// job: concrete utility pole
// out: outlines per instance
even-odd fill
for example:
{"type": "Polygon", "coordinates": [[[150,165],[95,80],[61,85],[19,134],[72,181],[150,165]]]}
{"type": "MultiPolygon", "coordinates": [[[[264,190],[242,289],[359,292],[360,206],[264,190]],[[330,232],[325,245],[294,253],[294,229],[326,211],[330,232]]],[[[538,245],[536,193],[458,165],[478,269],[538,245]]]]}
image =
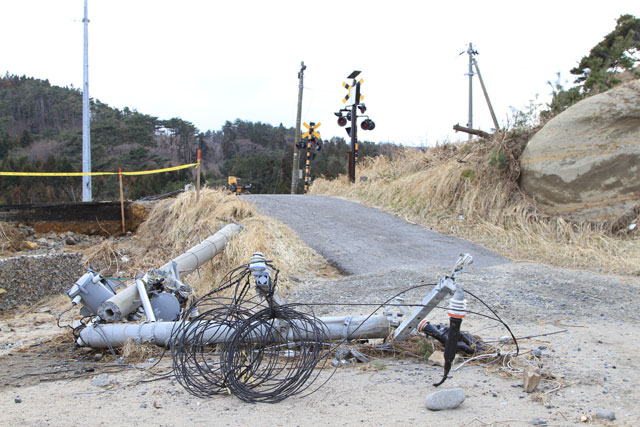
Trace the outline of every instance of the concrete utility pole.
{"type": "MultiPolygon", "coordinates": [[[[88,15],[87,0],[84,0],[84,16],[83,20],[84,28],[84,43],[83,66],[83,140],[82,161],[83,173],[87,173],[91,172],[91,159],[90,136],[90,119],[89,96],[88,73],[88,15]]],[[[83,202],[88,202],[92,201],[92,187],[91,176],[83,176],[82,182],[83,192],[83,202]]]]}
{"type": "MultiPolygon", "coordinates": [[[[472,43],[470,43],[466,53],[469,55],[469,69],[468,73],[469,81],[469,103],[468,120],[467,127],[471,129],[473,128],[473,109],[472,86],[472,82],[474,74],[473,69],[473,56],[476,52],[473,49],[472,43]]],[[[472,135],[469,133],[469,140],[472,140],[472,135]]]]}
{"type": "Polygon", "coordinates": [[[300,70],[298,74],[299,82],[299,87],[297,111],[296,127],[294,141],[292,173],[291,188],[291,194],[295,194],[297,188],[299,171],[298,166],[299,161],[298,159],[299,151],[296,145],[300,143],[302,99],[303,95],[303,84],[304,70],[307,68],[302,60],[300,70]]]}

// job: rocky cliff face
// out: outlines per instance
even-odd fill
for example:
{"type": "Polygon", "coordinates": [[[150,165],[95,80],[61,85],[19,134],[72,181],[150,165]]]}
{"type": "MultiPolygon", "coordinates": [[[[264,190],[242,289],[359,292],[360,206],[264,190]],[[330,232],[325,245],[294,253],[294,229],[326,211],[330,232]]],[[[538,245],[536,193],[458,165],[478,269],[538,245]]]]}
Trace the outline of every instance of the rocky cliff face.
{"type": "Polygon", "coordinates": [[[549,212],[575,218],[602,220],[614,219],[640,203],[640,80],[635,80],[603,93],[586,99],[571,107],[548,122],[530,141],[521,157],[520,187],[530,195],[549,212]]]}

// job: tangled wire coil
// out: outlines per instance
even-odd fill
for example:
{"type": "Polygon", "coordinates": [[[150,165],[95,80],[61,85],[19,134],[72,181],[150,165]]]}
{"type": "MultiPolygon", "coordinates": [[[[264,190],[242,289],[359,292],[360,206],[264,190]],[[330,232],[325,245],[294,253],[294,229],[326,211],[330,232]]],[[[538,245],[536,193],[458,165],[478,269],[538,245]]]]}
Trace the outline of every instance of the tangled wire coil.
{"type": "Polygon", "coordinates": [[[326,364],[329,352],[325,348],[328,342],[326,325],[315,316],[310,309],[308,314],[299,310],[300,305],[276,305],[273,300],[273,291],[277,282],[277,270],[270,264],[266,264],[276,272],[270,292],[262,296],[250,296],[251,284],[251,271],[248,265],[241,266],[227,274],[218,288],[197,300],[191,305],[172,333],[170,344],[175,377],[190,393],[200,397],[222,394],[231,394],[247,402],[276,403],[309,388],[322,372],[317,366],[326,364]],[[221,291],[231,290],[232,296],[228,297],[221,296],[221,291]]]}

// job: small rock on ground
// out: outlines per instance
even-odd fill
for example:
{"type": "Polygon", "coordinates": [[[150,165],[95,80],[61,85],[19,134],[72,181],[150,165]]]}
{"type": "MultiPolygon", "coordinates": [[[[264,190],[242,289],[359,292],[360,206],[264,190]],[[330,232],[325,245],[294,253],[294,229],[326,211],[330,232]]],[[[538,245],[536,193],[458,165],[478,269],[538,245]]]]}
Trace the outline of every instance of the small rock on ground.
{"type": "Polygon", "coordinates": [[[597,419],[603,419],[611,421],[615,420],[615,414],[613,410],[603,409],[599,409],[596,414],[595,417],[597,419]]]}
{"type": "Polygon", "coordinates": [[[111,380],[107,375],[108,374],[101,374],[93,378],[92,384],[97,387],[104,387],[110,385],[112,381],[111,380]]]}
{"type": "Polygon", "coordinates": [[[448,409],[453,409],[459,406],[464,401],[466,397],[464,393],[461,389],[457,388],[455,389],[447,389],[438,391],[431,394],[426,398],[426,407],[429,409],[434,411],[448,409]]]}

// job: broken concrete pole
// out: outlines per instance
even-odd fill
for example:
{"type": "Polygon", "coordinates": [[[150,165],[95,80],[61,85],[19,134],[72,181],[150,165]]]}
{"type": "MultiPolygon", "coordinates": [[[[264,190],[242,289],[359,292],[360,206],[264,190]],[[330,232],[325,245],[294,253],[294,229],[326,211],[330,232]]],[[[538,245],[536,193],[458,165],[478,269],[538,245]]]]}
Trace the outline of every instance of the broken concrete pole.
{"type": "MultiPolygon", "coordinates": [[[[168,346],[172,338],[179,340],[179,336],[175,333],[181,322],[152,322],[141,324],[129,324],[125,323],[113,324],[102,324],[90,325],[81,331],[78,341],[78,345],[96,348],[122,347],[129,339],[133,339],[136,343],[153,343],[160,346],[168,346]]],[[[390,332],[389,320],[383,315],[370,316],[352,317],[346,328],[345,325],[346,317],[324,317],[318,319],[326,326],[327,340],[385,338],[390,332]]],[[[195,330],[200,335],[203,341],[211,344],[224,342],[233,335],[234,331],[232,327],[206,322],[193,322],[181,330],[187,330],[188,334],[193,335],[195,330]]],[[[286,339],[294,341],[302,338],[298,332],[296,336],[290,328],[286,339]]],[[[265,330],[264,334],[274,335],[265,330]]],[[[313,334],[309,330],[310,339],[313,334]]],[[[253,331],[257,334],[258,330],[253,331]]]]}
{"type": "MultiPolygon", "coordinates": [[[[200,243],[161,267],[160,270],[167,272],[171,271],[174,263],[179,276],[193,271],[208,261],[223,250],[230,239],[242,229],[242,226],[237,224],[228,224],[220,230],[200,243]]],[[[118,321],[122,320],[131,313],[135,311],[142,303],[138,287],[136,282],[103,303],[98,310],[98,315],[105,320],[110,321],[118,321]]]]}
{"type": "Polygon", "coordinates": [[[540,370],[536,369],[525,368],[523,375],[523,387],[525,392],[530,393],[534,391],[540,383],[541,377],[540,370]]]}
{"type": "Polygon", "coordinates": [[[243,228],[238,224],[228,224],[220,230],[200,243],[161,267],[160,270],[169,271],[173,262],[175,262],[177,271],[181,275],[190,273],[219,253],[223,251],[228,241],[243,228]]]}

